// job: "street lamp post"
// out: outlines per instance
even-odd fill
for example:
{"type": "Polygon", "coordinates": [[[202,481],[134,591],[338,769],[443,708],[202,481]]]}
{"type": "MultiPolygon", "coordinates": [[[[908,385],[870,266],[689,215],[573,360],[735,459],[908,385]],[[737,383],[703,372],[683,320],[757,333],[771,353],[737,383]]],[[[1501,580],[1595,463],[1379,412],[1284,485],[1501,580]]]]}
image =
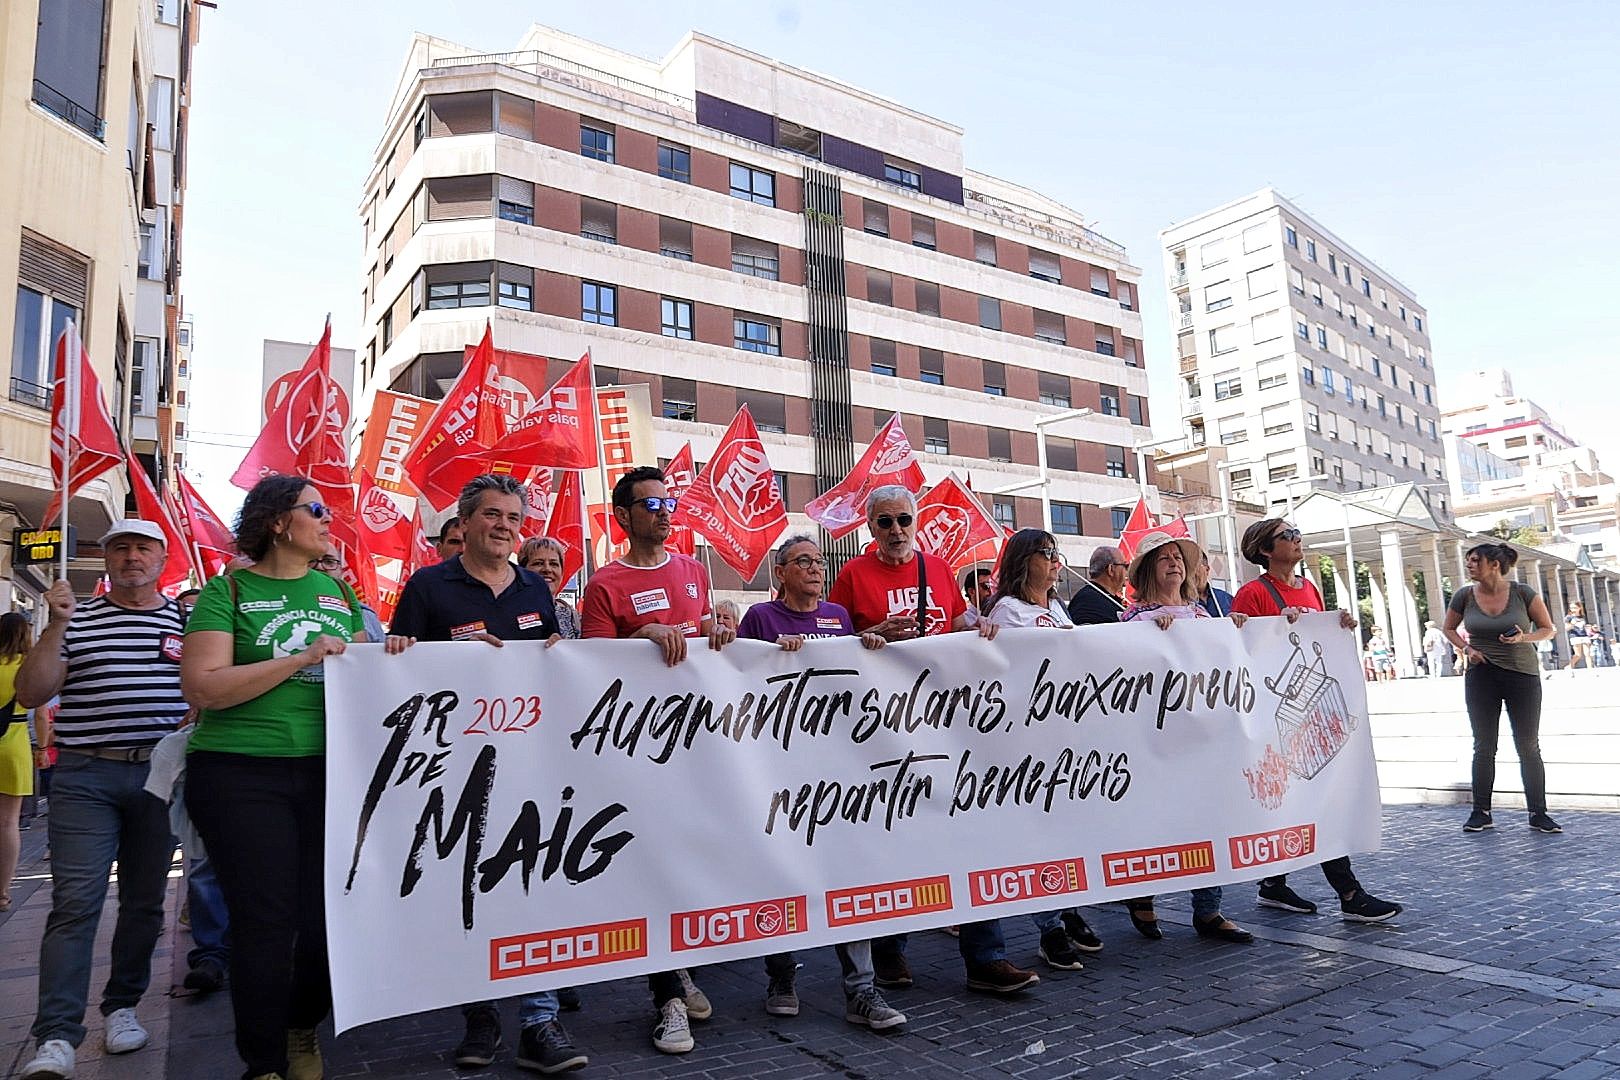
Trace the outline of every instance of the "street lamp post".
{"type": "Polygon", "coordinates": [[[1052,533],[1051,501],[1045,437],[1045,427],[1055,423],[1077,419],[1093,414],[1094,410],[1088,406],[1064,411],[1035,420],[1033,424],[1037,437],[1037,451],[1038,479],[1019,483],[987,492],[991,496],[1012,494],[1038,487],[1041,493],[1043,527],[1048,534],[1052,533]]]}

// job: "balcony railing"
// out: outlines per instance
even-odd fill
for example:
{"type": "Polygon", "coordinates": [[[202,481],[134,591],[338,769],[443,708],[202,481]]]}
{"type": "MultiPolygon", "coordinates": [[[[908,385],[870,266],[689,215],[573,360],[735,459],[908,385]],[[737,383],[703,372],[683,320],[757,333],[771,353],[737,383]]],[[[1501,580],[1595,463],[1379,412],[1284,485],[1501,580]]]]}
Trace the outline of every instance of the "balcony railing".
{"type": "Polygon", "coordinates": [[[1193,313],[1190,310],[1179,312],[1178,329],[1187,329],[1191,327],[1193,323],[1193,313]]]}
{"type": "Polygon", "coordinates": [[[1186,269],[1182,268],[1173,275],[1170,280],[1170,286],[1173,290],[1188,286],[1188,274],[1186,269]]]}
{"type": "Polygon", "coordinates": [[[1198,359],[1196,355],[1179,357],[1179,374],[1188,374],[1197,370],[1198,366],[1198,359]]]}
{"type": "Polygon", "coordinates": [[[35,103],[98,141],[105,141],[105,121],[91,109],[76,102],[48,84],[36,79],[33,83],[32,97],[35,103]]]}
{"type": "Polygon", "coordinates": [[[10,382],[10,400],[43,409],[50,409],[50,388],[18,377],[12,376],[10,382]]]}

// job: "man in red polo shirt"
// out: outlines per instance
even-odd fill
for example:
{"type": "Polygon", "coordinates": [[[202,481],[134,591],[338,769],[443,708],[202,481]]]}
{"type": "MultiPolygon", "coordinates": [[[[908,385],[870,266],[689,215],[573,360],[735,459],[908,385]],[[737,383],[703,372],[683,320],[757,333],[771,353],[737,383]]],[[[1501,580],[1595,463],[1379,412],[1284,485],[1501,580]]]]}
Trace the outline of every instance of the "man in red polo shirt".
{"type": "MultiPolygon", "coordinates": [[[[1280,518],[1264,519],[1247,528],[1240,547],[1245,558],[1265,570],[1260,577],[1243,585],[1232,598],[1231,611],[1253,617],[1282,616],[1293,622],[1304,612],[1325,610],[1323,600],[1315,584],[1297,570],[1304,557],[1301,531],[1280,518]]],[[[1323,874],[1339,896],[1343,918],[1348,921],[1379,922],[1390,920],[1403,910],[1401,905],[1379,899],[1363,889],[1352,871],[1348,855],[1322,863],[1323,874]]],[[[1284,874],[1261,879],[1258,904],[1304,914],[1315,914],[1318,908],[1289,887],[1284,874]]],[[[1355,629],[1356,621],[1349,611],[1340,611],[1340,625],[1345,629],[1355,629]]]]}

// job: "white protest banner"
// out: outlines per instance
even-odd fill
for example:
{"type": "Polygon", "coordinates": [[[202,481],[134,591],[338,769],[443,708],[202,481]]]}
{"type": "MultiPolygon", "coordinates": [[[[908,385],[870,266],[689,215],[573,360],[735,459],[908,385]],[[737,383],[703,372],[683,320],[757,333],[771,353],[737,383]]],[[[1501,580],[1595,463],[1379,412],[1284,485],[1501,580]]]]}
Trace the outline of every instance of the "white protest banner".
{"type": "Polygon", "coordinates": [[[328,726],[327,887],[328,932],[337,1028],[472,1001],[880,935],[1256,878],[1379,846],[1379,793],[1356,643],[1331,612],[1298,620],[1207,621],[1004,632],[991,642],[960,633],[866,651],[853,638],[809,642],[797,653],[742,640],[715,654],[699,643],[672,669],[650,641],[419,644],[394,658],[367,644],[326,661],[328,726]]]}

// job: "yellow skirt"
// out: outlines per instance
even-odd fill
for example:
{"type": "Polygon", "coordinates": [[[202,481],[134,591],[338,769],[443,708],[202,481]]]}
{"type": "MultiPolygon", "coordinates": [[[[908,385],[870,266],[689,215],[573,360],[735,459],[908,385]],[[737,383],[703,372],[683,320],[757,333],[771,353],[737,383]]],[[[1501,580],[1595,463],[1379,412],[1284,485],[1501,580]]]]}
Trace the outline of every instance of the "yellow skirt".
{"type": "Polygon", "coordinates": [[[0,742],[0,795],[25,796],[33,794],[33,762],[26,720],[20,719],[10,724],[0,742]]]}

